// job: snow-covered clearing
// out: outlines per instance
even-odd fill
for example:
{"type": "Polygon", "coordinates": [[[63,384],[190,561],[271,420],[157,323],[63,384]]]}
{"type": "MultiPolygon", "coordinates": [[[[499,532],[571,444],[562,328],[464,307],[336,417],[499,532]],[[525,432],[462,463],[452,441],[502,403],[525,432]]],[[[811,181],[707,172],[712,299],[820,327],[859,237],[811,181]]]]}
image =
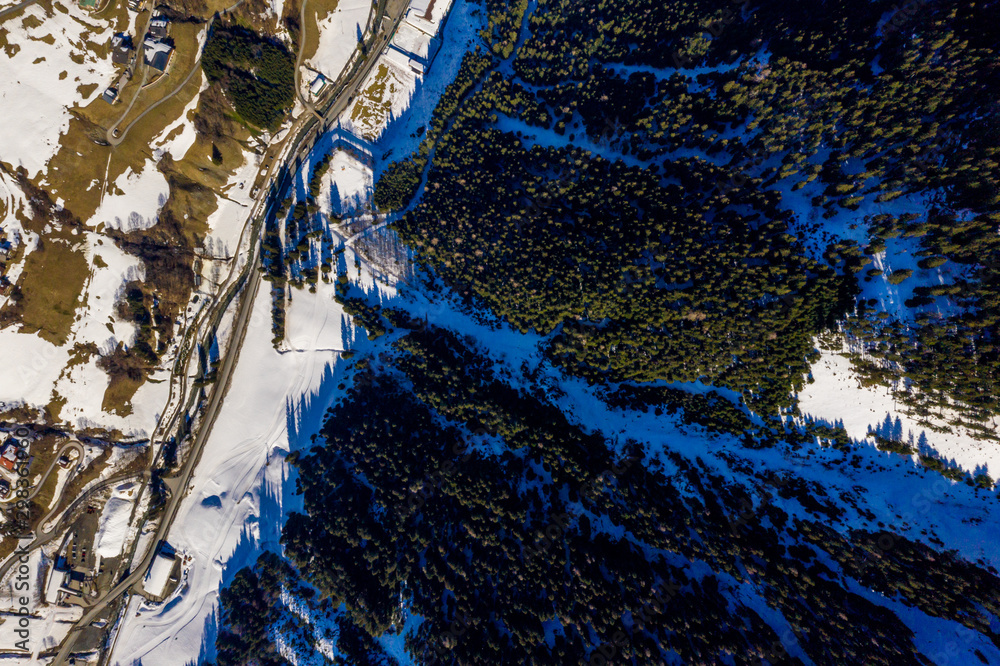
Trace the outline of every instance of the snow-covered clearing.
{"type": "Polygon", "coordinates": [[[103,558],[112,558],[120,555],[128,532],[129,522],[133,502],[127,498],[119,497],[111,497],[106,503],[100,517],[97,531],[94,540],[94,553],[103,558]]]}
{"type": "MultiPolygon", "coordinates": [[[[381,150],[388,151],[397,159],[407,156],[415,150],[421,139],[416,133],[419,128],[428,125],[434,109],[444,89],[455,78],[465,51],[474,45],[478,31],[485,25],[485,14],[480,5],[466,0],[455,0],[442,34],[443,44],[428,73],[422,77],[405,65],[406,58],[396,58],[401,54],[389,48],[377,67],[373,68],[352,104],[348,106],[343,117],[357,135],[376,141],[381,150]]],[[[436,14],[441,10],[435,4],[436,14]]]]}
{"type": "MultiPolygon", "coordinates": [[[[311,69],[321,73],[330,81],[335,80],[348,62],[357,48],[359,39],[365,28],[372,5],[365,0],[339,0],[335,9],[318,22],[319,37],[316,53],[306,60],[304,64],[311,69]]],[[[312,82],[303,74],[303,84],[307,86],[312,82]]]]}
{"type": "Polygon", "coordinates": [[[51,15],[40,5],[31,5],[19,15],[3,22],[3,30],[8,44],[0,69],[0,77],[4,82],[0,95],[0,157],[14,166],[24,166],[30,177],[35,177],[58,150],[60,136],[68,127],[71,107],[86,104],[100,96],[114,78],[115,70],[110,58],[98,60],[89,44],[102,44],[110,40],[113,29],[105,23],[95,19],[75,2],[62,3],[56,0],[51,15]]]}
{"type": "Polygon", "coordinates": [[[943,433],[934,432],[918,424],[914,418],[908,416],[886,387],[863,387],[848,358],[835,352],[823,351],[821,360],[812,366],[813,383],[808,384],[799,396],[799,406],[804,415],[843,425],[849,436],[859,440],[868,439],[869,432],[876,432],[884,437],[908,442],[920,453],[934,455],[969,472],[984,471],[995,479],[1000,475],[1000,448],[995,441],[976,441],[964,431],[943,433]]]}
{"type": "MultiPolygon", "coordinates": [[[[357,214],[366,207],[373,187],[373,177],[371,168],[359,158],[364,156],[338,146],[334,151],[327,173],[322,182],[319,199],[332,214],[343,218],[357,214]]],[[[319,147],[322,151],[328,137],[324,137],[319,147]]]]}
{"type": "Polygon", "coordinates": [[[165,202],[169,192],[167,180],[152,161],[147,161],[141,173],[137,174],[129,170],[121,174],[116,181],[108,186],[108,190],[89,224],[94,228],[103,223],[106,227],[124,231],[145,230],[156,224],[156,215],[165,202]]]}

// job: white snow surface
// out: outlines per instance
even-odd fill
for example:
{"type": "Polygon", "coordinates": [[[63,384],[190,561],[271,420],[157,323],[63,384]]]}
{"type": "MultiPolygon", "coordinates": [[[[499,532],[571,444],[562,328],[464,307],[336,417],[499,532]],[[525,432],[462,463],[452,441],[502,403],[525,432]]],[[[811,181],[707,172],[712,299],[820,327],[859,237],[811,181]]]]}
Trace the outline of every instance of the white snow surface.
{"type": "Polygon", "coordinates": [[[107,501],[101,514],[94,542],[94,552],[103,558],[112,558],[120,555],[128,532],[132,502],[122,497],[112,497],[107,501]]]}
{"type": "MultiPolygon", "coordinates": [[[[167,604],[131,607],[123,623],[111,664],[126,665],[141,662],[147,666],[170,666],[199,658],[205,645],[214,645],[214,635],[205,636],[206,628],[214,626],[219,584],[228,584],[237,570],[255,560],[261,548],[276,549],[285,514],[297,507],[282,504],[290,495],[290,472],[283,458],[302,434],[315,432],[326,409],[340,393],[334,388],[343,368],[335,351],[368,344],[363,334],[358,337],[342,308],[332,299],[333,285],[321,285],[316,294],[295,290],[287,317],[287,338],[296,351],[278,352],[271,345],[271,305],[265,282],[254,304],[254,310],[230,390],[192,480],[192,486],[166,539],[179,550],[193,557],[184,589],[167,604]]],[[[377,284],[366,272],[361,279],[368,289],[390,298],[396,291],[391,285],[377,284]]],[[[352,253],[348,249],[341,263],[356,275],[352,253]]]]}
{"type": "Polygon", "coordinates": [[[324,179],[321,191],[321,201],[330,201],[330,207],[334,213],[344,217],[359,210],[366,204],[373,187],[372,170],[351,153],[344,150],[336,150],[330,163],[329,171],[324,179]]]}
{"type": "Polygon", "coordinates": [[[146,230],[156,223],[158,212],[166,202],[169,192],[168,182],[165,177],[152,161],[146,161],[142,172],[137,174],[129,170],[119,176],[114,184],[115,192],[110,186],[89,224],[94,227],[103,223],[108,227],[125,231],[146,230]]]}
{"type": "Polygon", "coordinates": [[[322,74],[329,80],[335,80],[348,62],[357,47],[359,37],[364,31],[372,5],[366,0],[340,0],[335,10],[318,22],[319,39],[316,53],[305,61],[306,66],[322,74]]]}
{"type": "Polygon", "coordinates": [[[813,383],[808,383],[799,396],[799,407],[803,414],[843,425],[849,436],[859,440],[869,439],[868,433],[873,431],[889,438],[890,433],[918,448],[918,453],[932,453],[950,463],[970,472],[978,470],[986,472],[995,480],[1000,474],[1000,449],[995,442],[976,440],[961,428],[958,432],[938,433],[919,425],[914,418],[908,416],[886,387],[863,387],[847,357],[831,351],[822,351],[822,358],[812,366],[813,383]],[[884,433],[888,429],[893,432],[884,433]]]}
{"type": "Polygon", "coordinates": [[[0,62],[0,79],[4,82],[0,92],[0,154],[5,162],[26,167],[29,177],[37,176],[58,149],[60,136],[68,127],[71,107],[86,104],[100,96],[114,78],[115,70],[110,58],[98,60],[85,42],[103,43],[111,40],[112,28],[106,23],[95,19],[75,2],[57,2],[50,16],[41,5],[32,5],[16,16],[4,21],[3,27],[9,46],[0,62]],[[98,85],[86,96],[79,90],[83,85],[98,85]],[[74,63],[71,56],[82,57],[83,64],[74,63]]]}

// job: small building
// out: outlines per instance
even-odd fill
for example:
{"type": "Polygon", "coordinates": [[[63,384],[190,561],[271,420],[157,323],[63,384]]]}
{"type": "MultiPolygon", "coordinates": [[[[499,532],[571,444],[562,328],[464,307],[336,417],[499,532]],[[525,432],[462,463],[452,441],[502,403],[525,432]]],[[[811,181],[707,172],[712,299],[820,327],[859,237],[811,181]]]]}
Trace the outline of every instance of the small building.
{"type": "Polygon", "coordinates": [[[150,20],[147,32],[147,37],[151,37],[155,40],[160,40],[164,39],[168,36],[169,20],[163,16],[156,16],[150,20]]]}
{"type": "Polygon", "coordinates": [[[112,104],[117,100],[118,93],[118,89],[112,86],[106,89],[103,94],[102,97],[107,103],[112,104]]]}
{"type": "Polygon", "coordinates": [[[50,569],[49,575],[45,591],[45,601],[49,604],[57,604],[61,599],[61,593],[68,582],[69,570],[64,557],[60,556],[50,569]]]}
{"type": "Polygon", "coordinates": [[[6,498],[9,494],[11,489],[11,485],[9,481],[0,477],[0,498],[6,498]]]}
{"type": "Polygon", "coordinates": [[[170,45],[160,41],[155,41],[151,39],[147,39],[144,43],[144,56],[146,64],[156,70],[161,72],[165,71],[168,65],[173,49],[170,45]]]}
{"type": "Polygon", "coordinates": [[[392,36],[387,55],[400,66],[407,67],[418,74],[423,75],[429,71],[442,45],[441,34],[451,7],[451,0],[411,0],[410,6],[403,21],[392,36]]]}
{"type": "Polygon", "coordinates": [[[310,87],[310,93],[314,98],[318,98],[328,86],[330,84],[324,75],[318,74],[311,84],[310,87]]]}
{"type": "Polygon", "coordinates": [[[146,6],[146,0],[128,0],[127,5],[129,10],[136,12],[140,12],[144,10],[146,6]]]}
{"type": "Polygon", "coordinates": [[[176,562],[176,555],[172,548],[165,542],[161,542],[159,549],[151,565],[143,584],[144,591],[149,594],[156,597],[162,597],[171,579],[176,562]]]}
{"type": "Polygon", "coordinates": [[[17,461],[17,449],[13,443],[8,442],[0,452],[0,466],[9,471],[14,471],[17,461]]]}
{"type": "Polygon", "coordinates": [[[112,62],[117,65],[128,66],[131,62],[134,49],[130,37],[119,33],[112,38],[111,46],[112,48],[112,62]]]}
{"type": "Polygon", "coordinates": [[[63,583],[61,589],[73,595],[80,595],[82,590],[83,585],[86,579],[86,571],[74,568],[64,574],[63,583]]]}

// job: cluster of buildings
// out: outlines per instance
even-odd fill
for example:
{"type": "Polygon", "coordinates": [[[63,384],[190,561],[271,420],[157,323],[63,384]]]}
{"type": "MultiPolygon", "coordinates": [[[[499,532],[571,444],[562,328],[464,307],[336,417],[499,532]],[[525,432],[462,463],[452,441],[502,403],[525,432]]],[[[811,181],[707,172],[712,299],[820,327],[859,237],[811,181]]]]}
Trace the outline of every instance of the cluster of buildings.
{"type": "Polygon", "coordinates": [[[10,495],[12,484],[16,479],[17,475],[17,468],[19,464],[30,462],[30,458],[26,458],[27,449],[23,449],[20,458],[18,455],[19,447],[12,436],[7,435],[0,449],[0,468],[4,473],[0,475],[0,499],[6,498],[10,495]]]}
{"type": "Polygon", "coordinates": [[[59,556],[52,568],[45,589],[45,601],[49,604],[60,604],[68,597],[83,597],[83,585],[93,579],[85,570],[69,566],[65,557],[59,556]]]}
{"type": "MultiPolygon", "coordinates": [[[[155,71],[165,72],[174,49],[169,39],[169,19],[161,15],[155,15],[150,20],[142,46],[144,63],[155,71]]],[[[119,33],[112,37],[111,47],[113,63],[125,68],[117,80],[104,91],[103,98],[110,104],[116,101],[120,90],[131,78],[134,72],[137,56],[131,35],[119,33]]],[[[129,1],[129,8],[139,12],[145,6],[145,2],[135,2],[129,1]]]]}
{"type": "Polygon", "coordinates": [[[442,44],[442,32],[449,13],[452,0],[413,0],[404,19],[399,25],[385,54],[398,65],[409,68],[417,74],[424,75],[428,72],[442,44]]]}

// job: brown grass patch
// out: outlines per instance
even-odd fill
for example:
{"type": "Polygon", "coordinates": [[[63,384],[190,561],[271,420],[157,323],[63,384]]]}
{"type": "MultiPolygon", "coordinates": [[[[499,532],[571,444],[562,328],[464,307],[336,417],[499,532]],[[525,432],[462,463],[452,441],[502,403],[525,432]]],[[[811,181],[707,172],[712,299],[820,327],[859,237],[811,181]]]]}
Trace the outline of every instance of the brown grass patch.
{"type": "Polygon", "coordinates": [[[56,345],[65,344],[70,333],[79,299],[90,270],[84,253],[67,238],[50,237],[43,240],[41,246],[27,256],[19,286],[23,295],[22,323],[24,332],[38,332],[42,338],[56,345]]]}
{"type": "Polygon", "coordinates": [[[105,391],[102,403],[102,411],[109,413],[113,413],[123,417],[131,414],[133,409],[131,401],[135,394],[144,382],[144,377],[133,379],[126,375],[114,375],[109,378],[109,384],[105,391]]]}

